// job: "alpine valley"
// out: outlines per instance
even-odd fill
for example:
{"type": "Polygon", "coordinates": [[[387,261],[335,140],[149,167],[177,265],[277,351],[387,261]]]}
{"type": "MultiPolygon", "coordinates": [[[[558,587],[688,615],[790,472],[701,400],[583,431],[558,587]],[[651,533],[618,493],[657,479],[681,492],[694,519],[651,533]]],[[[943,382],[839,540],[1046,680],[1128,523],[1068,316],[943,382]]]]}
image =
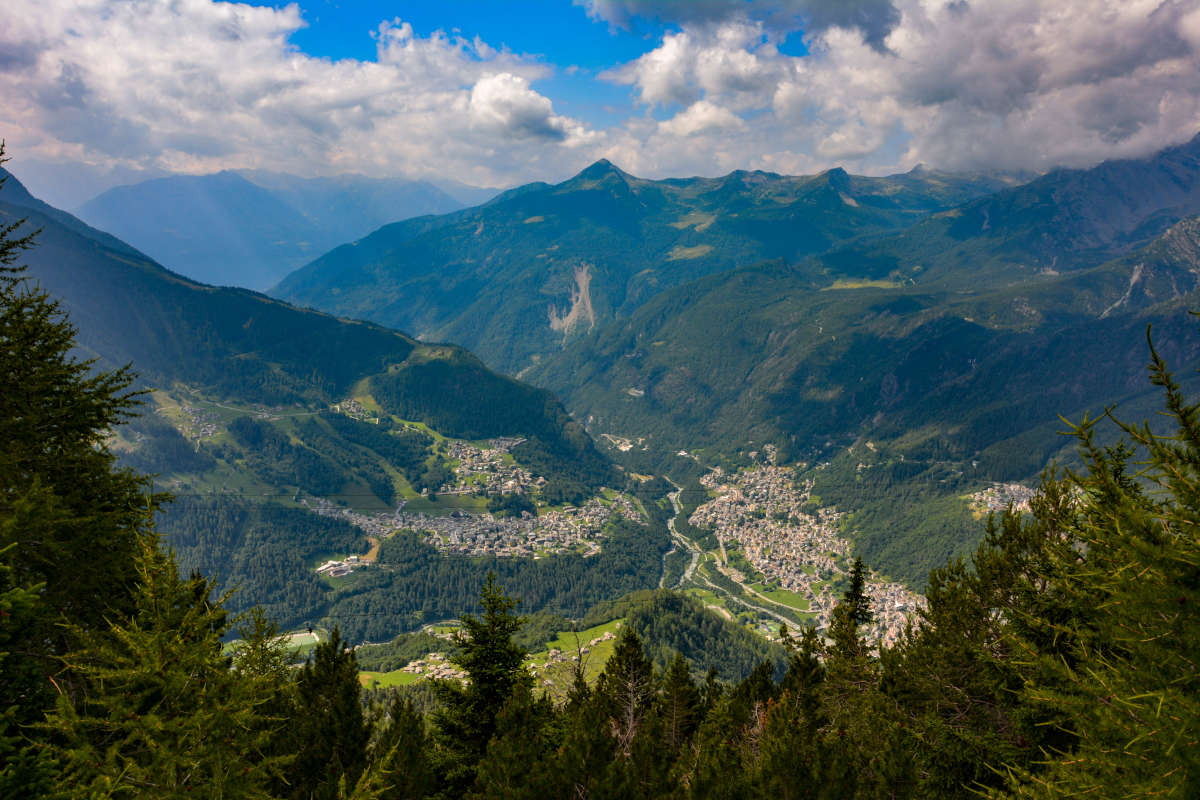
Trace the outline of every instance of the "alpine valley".
{"type": "Polygon", "coordinates": [[[77,351],[106,369],[131,363],[143,390],[141,414],[111,434],[109,448],[174,496],[159,525],[182,568],[216,576],[234,610],[260,606],[286,630],[339,630],[349,641],[383,643],[359,651],[372,680],[404,682],[445,673],[445,623],[478,608],[477,590],[489,572],[534,615],[524,641],[546,685],[565,692],[564,635],[607,654],[616,622],[634,625],[660,664],[680,651],[693,667],[739,681],[764,659],[780,668],[779,627],[828,626],[858,557],[866,563],[874,641],[895,642],[921,599],[930,570],[977,547],[989,512],[1026,507],[1040,473],[1050,465],[1078,465],[1066,423],[1117,405],[1125,418],[1148,418],[1160,401],[1145,379],[1146,333],[1194,391],[1200,340],[1189,317],[1200,275],[1200,137],[1146,159],[1041,175],[943,173],[923,168],[887,177],[859,177],[838,169],[801,177],[738,171],[722,177],[645,181],[601,160],[563,183],[522,185],[465,210],[432,187],[366,185],[360,180],[310,182],[265,172],[165,179],[110,192],[83,207],[85,217],[143,245],[169,266],[214,262],[195,246],[225,240],[205,233],[255,221],[234,239],[260,243],[225,259],[252,284],[325,237],[359,235],[336,220],[366,219],[398,204],[397,193],[452,210],[387,224],[298,268],[266,294],[202,284],[167,269],[136,248],[32,197],[11,174],[0,192],[0,221],[24,220],[42,232],[27,256],[31,277],[60,301],[77,331],[77,351]],[[260,244],[291,242],[268,260],[260,244]],[[307,239],[310,219],[332,220],[307,239]]]}

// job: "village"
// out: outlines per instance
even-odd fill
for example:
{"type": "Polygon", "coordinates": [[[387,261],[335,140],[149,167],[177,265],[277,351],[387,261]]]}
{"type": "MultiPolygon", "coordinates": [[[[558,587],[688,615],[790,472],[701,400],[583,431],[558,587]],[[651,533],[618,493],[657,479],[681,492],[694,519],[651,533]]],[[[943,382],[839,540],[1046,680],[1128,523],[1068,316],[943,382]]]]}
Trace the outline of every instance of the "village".
{"type": "MultiPolygon", "coordinates": [[[[831,507],[818,508],[811,503],[812,481],[797,484],[795,469],[764,464],[729,475],[718,468],[707,474],[700,483],[718,496],[698,507],[688,520],[695,526],[712,530],[721,546],[721,571],[739,583],[746,584],[750,579],[728,564],[727,550],[738,549],[752,568],[762,575],[762,581],[806,598],[816,626],[825,630],[839,598],[831,588],[832,582],[848,573],[851,562],[851,547],[840,531],[841,513],[831,507]]],[[[909,615],[923,604],[923,598],[898,583],[886,581],[871,572],[867,587],[875,617],[867,638],[891,645],[904,630],[909,615]]]]}
{"type": "Polygon", "coordinates": [[[519,517],[496,517],[491,514],[474,515],[458,512],[443,516],[399,512],[396,516],[400,527],[421,532],[429,543],[446,553],[475,556],[488,555],[507,557],[537,557],[571,550],[588,556],[599,553],[605,527],[618,516],[635,522],[641,515],[629,498],[624,495],[618,495],[608,501],[594,496],[581,507],[566,506],[534,516],[526,513],[519,517]]]}
{"type": "Polygon", "coordinates": [[[524,442],[523,438],[506,437],[489,440],[488,447],[482,448],[465,441],[455,440],[448,443],[445,449],[446,457],[458,463],[454,467],[455,481],[444,485],[438,490],[438,494],[464,494],[484,491],[489,494],[527,494],[544,486],[547,480],[540,476],[535,477],[506,456],[511,449],[524,442]]]}
{"type": "MultiPolygon", "coordinates": [[[[444,516],[405,511],[403,504],[393,512],[366,513],[338,505],[323,498],[301,498],[300,502],[316,514],[345,521],[359,528],[377,542],[402,529],[419,532],[428,543],[445,553],[460,555],[540,558],[546,555],[570,551],[589,556],[599,553],[605,529],[616,517],[638,522],[643,515],[628,496],[617,493],[610,498],[593,497],[582,506],[566,506],[536,515],[524,513],[519,517],[497,517],[490,513],[476,514],[455,510],[444,516]]],[[[324,564],[318,571],[330,577],[341,577],[372,562],[372,558],[349,558],[324,564]]]]}

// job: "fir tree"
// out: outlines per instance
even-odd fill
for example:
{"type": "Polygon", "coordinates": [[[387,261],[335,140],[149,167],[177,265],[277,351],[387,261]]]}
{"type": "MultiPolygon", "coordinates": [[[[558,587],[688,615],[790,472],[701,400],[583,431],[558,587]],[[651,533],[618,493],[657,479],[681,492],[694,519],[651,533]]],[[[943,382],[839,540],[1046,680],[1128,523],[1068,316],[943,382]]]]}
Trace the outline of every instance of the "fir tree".
{"type": "Polygon", "coordinates": [[[329,639],[318,644],[296,677],[292,708],[289,721],[290,749],[296,756],[286,774],[290,783],[288,795],[299,800],[334,798],[347,787],[354,787],[364,771],[371,729],[363,709],[356,656],[335,628],[329,639]]]}
{"type": "Polygon", "coordinates": [[[631,754],[633,740],[650,708],[656,689],[653,666],[646,655],[639,637],[626,625],[618,636],[614,649],[598,681],[597,694],[608,716],[612,734],[616,740],[618,750],[627,757],[631,754]]]}
{"type": "Polygon", "coordinates": [[[106,632],[75,630],[83,645],[65,659],[80,685],[77,698],[65,693],[44,726],[51,734],[62,769],[60,781],[78,796],[131,797],[268,797],[266,786],[276,766],[266,754],[268,741],[258,721],[261,685],[231,670],[229,659],[223,655],[221,638],[227,628],[226,611],[209,599],[213,584],[203,578],[179,579],[173,560],[159,548],[156,537],[144,537],[134,565],[138,576],[134,614],[129,621],[115,621],[106,632]]]}
{"type": "Polygon", "coordinates": [[[662,721],[663,743],[667,751],[673,756],[677,756],[694,731],[699,721],[700,703],[700,693],[693,681],[686,661],[681,654],[677,653],[663,676],[659,713],[662,721]]]}
{"type": "Polygon", "coordinates": [[[497,585],[494,574],[490,572],[480,594],[481,616],[465,615],[456,640],[459,650],[451,660],[466,672],[469,680],[465,687],[455,682],[440,682],[435,689],[442,706],[435,715],[438,766],[445,782],[447,796],[460,797],[474,784],[476,769],[496,729],[496,718],[516,689],[528,692],[532,680],[522,664],[526,653],[512,639],[525,621],[515,613],[516,601],[506,596],[497,585]]]}
{"type": "Polygon", "coordinates": [[[423,717],[417,712],[410,699],[397,693],[388,707],[384,720],[370,749],[370,764],[360,779],[352,796],[354,800],[414,800],[428,796],[436,789],[436,780],[430,760],[429,745],[423,717]]]}
{"type": "Polygon", "coordinates": [[[1075,428],[1087,471],[1072,477],[1082,499],[1066,546],[1048,551],[1043,589],[1058,600],[1052,610],[1068,609],[1070,613],[1028,617],[1026,648],[1038,648],[1021,699],[1068,721],[1072,741],[1051,751],[1056,754],[1043,769],[1014,768],[1009,789],[1018,796],[1041,797],[1084,795],[1189,797],[1200,790],[1200,536],[1200,405],[1190,402],[1151,344],[1151,381],[1164,390],[1166,413],[1177,428],[1172,436],[1157,435],[1148,424],[1129,425],[1108,414],[1131,444],[1107,448],[1097,445],[1094,420],[1086,418],[1075,428]],[[1134,446],[1144,454],[1143,469],[1135,476],[1127,472],[1134,446]],[[1055,635],[1055,646],[1045,646],[1040,633],[1055,635]]]}

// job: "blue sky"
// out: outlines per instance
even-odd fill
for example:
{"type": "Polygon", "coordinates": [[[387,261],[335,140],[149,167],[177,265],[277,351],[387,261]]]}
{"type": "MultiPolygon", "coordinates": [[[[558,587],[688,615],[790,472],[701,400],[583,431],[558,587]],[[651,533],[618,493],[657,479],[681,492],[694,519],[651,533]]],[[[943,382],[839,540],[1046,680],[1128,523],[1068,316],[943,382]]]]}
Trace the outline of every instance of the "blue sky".
{"type": "Polygon", "coordinates": [[[459,34],[471,40],[478,36],[492,46],[527,55],[553,67],[552,74],[535,82],[540,90],[554,97],[566,112],[595,124],[613,124],[628,114],[629,88],[594,79],[599,72],[635,59],[655,48],[665,27],[659,22],[642,21],[634,28],[615,27],[589,17],[584,7],[557,0],[527,0],[516,10],[514,4],[479,0],[448,0],[432,3],[358,2],[342,3],[319,0],[300,3],[308,27],[295,33],[290,40],[307,54],[332,58],[374,59],[376,42],[370,36],[381,20],[399,18],[410,23],[418,35],[427,36],[437,30],[459,34]]]}
{"type": "Polygon", "coordinates": [[[808,175],[837,165],[867,175],[903,171],[919,163],[950,170],[1041,170],[1147,153],[1192,137],[1200,128],[1200,0],[476,0],[382,3],[302,0],[297,4],[242,4],[210,0],[8,0],[0,5],[0,135],[7,139],[15,173],[48,199],[70,206],[113,184],[166,174],[256,167],[304,175],[350,173],[449,178],[476,185],[507,186],[535,180],[562,180],[601,157],[644,177],[719,175],[740,168],[808,175]]]}
{"type": "MultiPolygon", "coordinates": [[[[375,40],[370,36],[382,20],[399,18],[411,24],[417,34],[426,36],[438,30],[472,39],[477,36],[492,46],[523,54],[553,68],[549,75],[534,82],[537,88],[554,99],[563,112],[600,126],[616,124],[631,113],[631,91],[628,87],[597,79],[598,75],[634,60],[656,49],[667,32],[678,32],[679,27],[652,16],[632,18],[619,25],[592,17],[584,5],[562,0],[525,0],[521,4],[494,0],[445,0],[441,2],[331,2],[327,0],[306,0],[298,4],[308,25],[291,36],[291,42],[310,55],[335,59],[371,60],[375,55],[375,40]]],[[[780,39],[780,51],[798,56],[806,53],[800,19],[795,30],[780,39]]],[[[657,118],[665,118],[675,109],[668,106],[640,110],[657,118]]],[[[278,3],[255,2],[251,4],[276,8],[278,3]]]]}

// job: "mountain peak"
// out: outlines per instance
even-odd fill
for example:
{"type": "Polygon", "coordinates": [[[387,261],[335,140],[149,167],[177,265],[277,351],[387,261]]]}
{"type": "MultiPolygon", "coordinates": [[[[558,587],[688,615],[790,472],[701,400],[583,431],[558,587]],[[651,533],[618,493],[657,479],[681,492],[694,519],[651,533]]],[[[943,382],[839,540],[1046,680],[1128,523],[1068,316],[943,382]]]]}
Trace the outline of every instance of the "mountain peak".
{"type": "Polygon", "coordinates": [[[601,158],[581,171],[576,177],[576,179],[589,180],[599,180],[611,175],[615,175],[624,178],[627,174],[611,162],[605,158],[601,158]]]}
{"type": "Polygon", "coordinates": [[[818,174],[815,179],[819,185],[823,184],[839,191],[848,191],[850,188],[851,178],[848,172],[843,168],[839,166],[830,169],[818,174]]]}

